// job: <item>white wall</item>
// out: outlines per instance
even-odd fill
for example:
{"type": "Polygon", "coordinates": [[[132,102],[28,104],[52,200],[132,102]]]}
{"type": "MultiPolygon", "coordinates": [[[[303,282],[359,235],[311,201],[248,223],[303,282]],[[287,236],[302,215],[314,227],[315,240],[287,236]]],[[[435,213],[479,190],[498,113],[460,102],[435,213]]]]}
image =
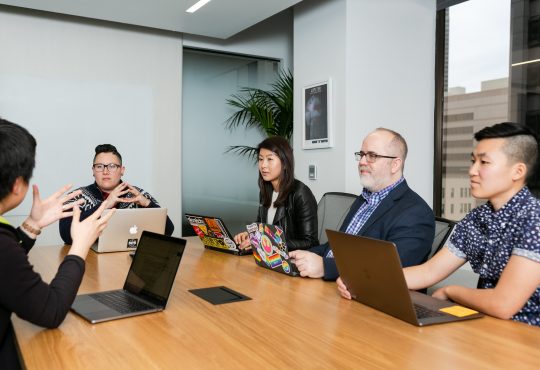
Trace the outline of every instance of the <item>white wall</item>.
{"type": "Polygon", "coordinates": [[[212,38],[187,34],[184,35],[183,46],[242,54],[267,58],[280,59],[283,68],[292,70],[293,64],[293,17],[292,10],[288,9],[273,16],[249,28],[226,40],[212,38]]]}
{"type": "MultiPolygon", "coordinates": [[[[123,155],[126,168],[125,179],[149,191],[168,209],[178,235],[181,229],[181,125],[182,51],[184,36],[177,34],[64,16],[57,16],[0,6],[0,116],[25,126],[38,139],[37,165],[32,182],[40,185],[42,195],[50,194],[66,182],[82,187],[93,181],[90,168],[94,147],[99,143],[114,143],[123,155]]],[[[292,68],[292,12],[287,10],[246,30],[227,40],[222,40],[186,35],[185,46],[280,59],[284,68],[292,68]]],[[[31,196],[22,205],[5,216],[16,226],[27,216],[31,203],[31,196]]],[[[38,240],[39,244],[58,244],[60,240],[56,225],[50,225],[38,240]]]]}
{"type": "Polygon", "coordinates": [[[313,0],[303,2],[295,7],[294,16],[294,47],[295,109],[294,118],[295,122],[294,135],[295,172],[296,177],[308,185],[318,200],[327,191],[344,191],[344,179],[347,171],[345,158],[346,108],[346,53],[346,1],[337,1],[313,0]],[[331,79],[332,91],[332,107],[333,137],[334,147],[325,149],[302,150],[302,95],[304,86],[331,79]],[[311,163],[317,166],[317,180],[308,180],[308,167],[311,163]]]}
{"type": "MultiPolygon", "coordinates": [[[[169,215],[180,230],[180,149],[182,40],[181,35],[57,16],[38,16],[34,13],[0,7],[0,115],[26,127],[37,139],[37,165],[32,182],[39,184],[43,195],[48,195],[67,182],[81,187],[93,182],[91,166],[95,144],[113,143],[123,155],[126,168],[125,180],[142,187],[156,197],[161,204],[169,209],[169,215]]],[[[28,195],[26,201],[17,209],[9,213],[7,218],[16,225],[28,214],[32,198],[28,195]]],[[[60,244],[56,225],[51,225],[39,240],[41,244],[60,244]]]]}
{"type": "Polygon", "coordinates": [[[318,199],[326,191],[343,191],[359,193],[361,189],[353,153],[359,150],[363,137],[378,126],[388,127],[401,133],[409,144],[409,156],[406,164],[405,175],[411,187],[431,205],[433,180],[433,124],[434,92],[435,0],[311,0],[295,6],[294,23],[295,108],[295,157],[297,165],[297,176],[311,187],[318,199]],[[329,76],[333,83],[333,116],[335,145],[332,149],[301,150],[301,87],[329,76]],[[313,181],[307,180],[307,164],[316,164],[318,168],[318,180],[313,181]]]}

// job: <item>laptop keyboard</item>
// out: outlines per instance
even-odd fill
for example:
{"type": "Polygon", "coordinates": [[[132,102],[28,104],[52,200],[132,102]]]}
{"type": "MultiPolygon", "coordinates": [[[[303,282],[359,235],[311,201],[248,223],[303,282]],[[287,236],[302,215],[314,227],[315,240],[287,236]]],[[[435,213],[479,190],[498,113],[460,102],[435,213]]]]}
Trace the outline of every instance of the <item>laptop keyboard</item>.
{"type": "Polygon", "coordinates": [[[414,304],[414,308],[416,312],[417,318],[420,319],[428,318],[445,316],[445,314],[439,311],[437,311],[427,308],[427,307],[416,304],[414,304]]]}
{"type": "Polygon", "coordinates": [[[121,291],[115,291],[111,292],[95,294],[91,294],[90,296],[101,303],[123,314],[142,311],[151,309],[155,308],[130,296],[121,291]]]}

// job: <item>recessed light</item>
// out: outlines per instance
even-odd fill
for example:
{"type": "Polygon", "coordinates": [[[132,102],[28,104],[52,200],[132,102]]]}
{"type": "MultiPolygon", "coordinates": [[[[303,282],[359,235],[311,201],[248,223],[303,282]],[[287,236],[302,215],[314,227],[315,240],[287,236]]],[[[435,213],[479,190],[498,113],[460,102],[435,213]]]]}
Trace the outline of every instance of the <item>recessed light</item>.
{"type": "Polygon", "coordinates": [[[186,12],[191,13],[193,13],[200,9],[203,6],[212,0],[200,0],[192,6],[186,10],[186,12]]]}

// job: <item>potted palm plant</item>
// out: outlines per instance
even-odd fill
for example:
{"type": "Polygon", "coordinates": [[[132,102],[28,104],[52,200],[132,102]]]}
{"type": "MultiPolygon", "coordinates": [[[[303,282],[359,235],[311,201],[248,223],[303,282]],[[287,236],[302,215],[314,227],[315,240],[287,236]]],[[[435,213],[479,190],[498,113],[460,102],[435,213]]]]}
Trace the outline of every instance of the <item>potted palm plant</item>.
{"type": "MultiPolygon", "coordinates": [[[[239,93],[233,95],[226,101],[228,105],[238,109],[225,123],[227,128],[232,130],[242,125],[247,128],[254,127],[262,131],[267,136],[281,136],[289,140],[291,139],[293,130],[293,79],[291,71],[281,71],[278,76],[276,82],[272,83],[269,91],[256,88],[245,87],[241,89],[239,93]]],[[[256,158],[258,150],[254,147],[243,145],[229,146],[226,152],[231,152],[250,157],[256,158]]]]}

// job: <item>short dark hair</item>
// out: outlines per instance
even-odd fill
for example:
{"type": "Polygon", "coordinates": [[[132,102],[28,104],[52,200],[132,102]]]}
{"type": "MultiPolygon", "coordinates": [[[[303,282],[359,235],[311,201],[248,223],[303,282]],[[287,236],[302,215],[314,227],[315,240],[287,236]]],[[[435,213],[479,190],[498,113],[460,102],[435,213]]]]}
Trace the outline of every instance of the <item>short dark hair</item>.
{"type": "Polygon", "coordinates": [[[27,184],[32,176],[35,163],[36,140],[26,129],[12,122],[0,118],[0,200],[2,200],[11,193],[14,183],[18,177],[22,177],[27,184]]]}
{"type": "MultiPolygon", "coordinates": [[[[281,172],[279,180],[279,194],[274,204],[275,208],[282,206],[285,202],[289,193],[293,190],[294,184],[294,160],[293,151],[289,143],[285,138],[278,136],[273,136],[264,140],[258,145],[257,149],[258,155],[261,149],[266,149],[271,151],[277,155],[281,162],[281,172]]],[[[261,201],[263,206],[270,207],[271,204],[273,188],[271,183],[264,180],[259,172],[258,182],[261,194],[261,201]]]]}
{"type": "Polygon", "coordinates": [[[525,164],[527,168],[527,180],[531,178],[533,174],[537,163],[538,153],[538,137],[529,127],[523,124],[510,122],[503,122],[482,129],[474,134],[474,138],[478,141],[489,139],[501,138],[506,139],[506,143],[503,148],[503,150],[510,160],[515,163],[520,162],[525,164]]]}
{"type": "Polygon", "coordinates": [[[96,146],[95,150],[94,163],[97,156],[102,153],[111,153],[115,155],[120,160],[120,164],[122,164],[122,157],[120,153],[119,153],[114,145],[108,144],[101,144],[96,146]]]}

